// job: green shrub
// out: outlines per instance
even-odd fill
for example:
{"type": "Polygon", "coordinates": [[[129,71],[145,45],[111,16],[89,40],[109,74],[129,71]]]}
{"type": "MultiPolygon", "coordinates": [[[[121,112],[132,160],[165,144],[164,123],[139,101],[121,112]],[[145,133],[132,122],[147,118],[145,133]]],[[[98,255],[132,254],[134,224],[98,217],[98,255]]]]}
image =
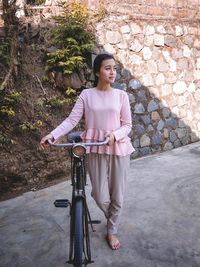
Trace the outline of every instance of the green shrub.
{"type": "Polygon", "coordinates": [[[17,144],[17,142],[13,139],[8,136],[4,133],[0,132],[0,147],[2,147],[6,145],[6,146],[13,145],[17,144]]]}
{"type": "Polygon", "coordinates": [[[94,46],[95,41],[95,37],[91,27],[90,13],[86,6],[76,1],[72,3],[64,6],[64,10],[65,16],[59,16],[54,18],[58,24],[58,26],[52,30],[50,34],[52,38],[52,44],[57,47],[57,51],[48,54],[47,65],[48,63],[47,70],[50,71],[61,71],[66,74],[70,74],[74,72],[78,72],[86,67],[85,58],[86,54],[91,51],[94,46]]]}
{"type": "Polygon", "coordinates": [[[38,120],[34,122],[30,122],[26,121],[19,125],[20,128],[24,131],[31,131],[29,130],[33,131],[37,130],[41,127],[43,126],[43,122],[40,120],[38,120]]]}
{"type": "Polygon", "coordinates": [[[75,102],[77,98],[77,93],[75,89],[69,87],[65,92],[64,96],[62,97],[57,96],[59,95],[54,95],[50,97],[43,98],[39,98],[37,102],[37,105],[40,107],[42,107],[54,109],[60,108],[66,105],[66,106],[71,107],[75,102]]]}
{"type": "Polygon", "coordinates": [[[22,96],[21,92],[16,92],[18,91],[14,90],[10,92],[2,91],[0,91],[0,118],[3,119],[14,117],[16,114],[15,110],[19,104],[21,100],[22,96]]]}

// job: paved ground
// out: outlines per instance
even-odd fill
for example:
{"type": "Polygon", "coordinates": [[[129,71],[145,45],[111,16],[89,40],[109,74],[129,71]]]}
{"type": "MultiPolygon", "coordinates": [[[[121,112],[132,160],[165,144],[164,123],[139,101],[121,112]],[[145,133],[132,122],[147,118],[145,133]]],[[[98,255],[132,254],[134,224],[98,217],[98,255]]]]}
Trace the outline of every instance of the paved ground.
{"type": "MultiPolygon", "coordinates": [[[[121,220],[119,236],[123,247],[118,251],[111,251],[105,241],[105,221],[101,213],[89,196],[89,206],[94,218],[103,220],[101,224],[96,227],[96,232],[91,234],[92,244],[92,253],[95,263],[88,266],[96,267],[200,267],[200,262],[200,142],[157,155],[150,156],[132,161],[127,186],[123,214],[121,220]]],[[[53,202],[56,198],[70,198],[71,187],[68,181],[39,191],[27,193],[19,197],[9,200],[0,203],[0,267],[57,267],[72,266],[67,264],[69,231],[69,216],[68,209],[54,207],[53,202]]],[[[91,188],[88,187],[88,195],[91,188]]]]}

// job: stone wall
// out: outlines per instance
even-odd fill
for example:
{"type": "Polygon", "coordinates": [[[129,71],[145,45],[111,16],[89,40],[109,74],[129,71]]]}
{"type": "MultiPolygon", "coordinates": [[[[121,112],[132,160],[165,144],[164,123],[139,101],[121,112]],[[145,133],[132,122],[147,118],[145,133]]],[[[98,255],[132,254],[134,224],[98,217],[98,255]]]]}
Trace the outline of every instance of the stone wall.
{"type": "Polygon", "coordinates": [[[116,16],[110,15],[96,26],[98,43],[100,46],[100,51],[106,51],[113,54],[119,63],[118,79],[115,86],[127,91],[129,95],[131,104],[133,123],[133,129],[132,138],[134,146],[137,151],[134,156],[142,156],[153,152],[171,149],[188,143],[197,141],[200,136],[200,32],[197,22],[184,22],[160,20],[134,19],[127,15],[120,15],[116,16]]]}

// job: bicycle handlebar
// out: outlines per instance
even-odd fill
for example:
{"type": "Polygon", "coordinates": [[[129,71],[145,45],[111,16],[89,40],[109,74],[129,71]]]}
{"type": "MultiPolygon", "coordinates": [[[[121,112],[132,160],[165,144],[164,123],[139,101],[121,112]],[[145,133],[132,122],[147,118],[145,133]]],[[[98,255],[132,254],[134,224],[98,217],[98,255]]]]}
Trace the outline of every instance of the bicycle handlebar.
{"type": "Polygon", "coordinates": [[[89,146],[102,146],[108,144],[109,140],[109,137],[106,137],[104,141],[94,142],[88,142],[84,143],[86,142],[70,143],[65,143],[57,144],[53,143],[49,138],[48,142],[51,146],[58,147],[72,147],[76,145],[89,146]]]}

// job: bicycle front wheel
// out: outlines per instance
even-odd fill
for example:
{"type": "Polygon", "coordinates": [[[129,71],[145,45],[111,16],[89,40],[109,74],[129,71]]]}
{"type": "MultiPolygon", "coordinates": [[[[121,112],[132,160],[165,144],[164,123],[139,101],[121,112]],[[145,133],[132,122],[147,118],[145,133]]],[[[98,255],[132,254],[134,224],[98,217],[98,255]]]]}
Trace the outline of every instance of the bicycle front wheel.
{"type": "Polygon", "coordinates": [[[83,265],[83,199],[77,199],[75,203],[75,225],[74,248],[74,267],[82,267],[83,265]]]}

